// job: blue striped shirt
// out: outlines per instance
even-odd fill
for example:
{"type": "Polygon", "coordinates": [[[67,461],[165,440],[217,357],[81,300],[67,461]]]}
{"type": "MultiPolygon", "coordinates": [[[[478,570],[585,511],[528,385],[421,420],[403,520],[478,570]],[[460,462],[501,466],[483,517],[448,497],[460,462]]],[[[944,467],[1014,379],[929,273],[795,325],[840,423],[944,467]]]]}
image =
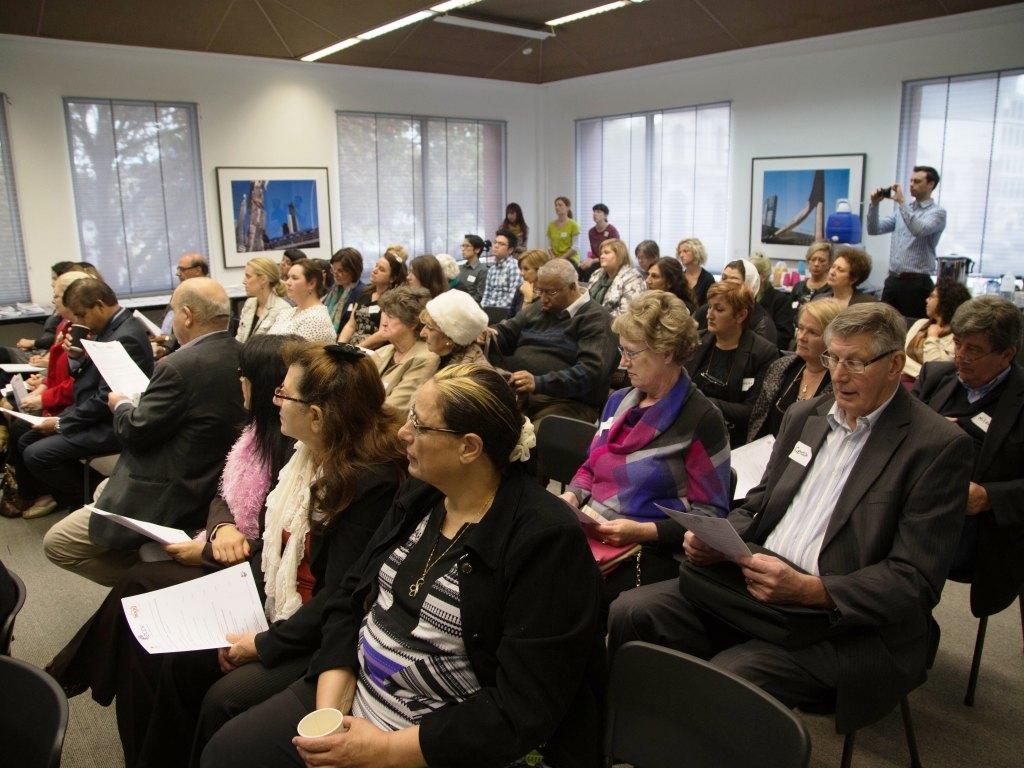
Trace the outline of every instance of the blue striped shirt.
{"type": "Polygon", "coordinates": [[[905,202],[897,206],[894,214],[880,220],[878,204],[869,204],[867,219],[867,231],[871,236],[893,232],[890,247],[890,271],[897,273],[912,272],[932,275],[936,270],[936,248],[946,225],[946,211],[931,199],[922,204],[915,199],[909,205],[905,202]]]}

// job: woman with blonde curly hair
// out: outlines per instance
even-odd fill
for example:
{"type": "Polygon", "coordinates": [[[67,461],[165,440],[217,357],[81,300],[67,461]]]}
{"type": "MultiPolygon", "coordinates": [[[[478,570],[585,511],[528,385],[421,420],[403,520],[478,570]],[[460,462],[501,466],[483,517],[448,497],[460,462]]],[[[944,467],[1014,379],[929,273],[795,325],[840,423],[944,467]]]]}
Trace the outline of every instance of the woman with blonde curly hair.
{"type": "Polygon", "coordinates": [[[698,238],[693,237],[682,240],[677,244],[676,251],[677,257],[683,265],[686,279],[696,297],[698,307],[702,306],[707,303],[707,291],[715,282],[713,275],[704,268],[708,258],[707,252],[704,245],[698,238]]]}

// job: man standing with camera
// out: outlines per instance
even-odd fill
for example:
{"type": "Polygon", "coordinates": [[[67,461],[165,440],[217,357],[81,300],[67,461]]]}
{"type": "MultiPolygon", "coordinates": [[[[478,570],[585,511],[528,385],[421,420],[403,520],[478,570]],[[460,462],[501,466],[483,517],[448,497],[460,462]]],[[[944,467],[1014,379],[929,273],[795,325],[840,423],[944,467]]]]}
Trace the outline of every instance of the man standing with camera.
{"type": "Polygon", "coordinates": [[[901,187],[895,183],[889,188],[878,187],[871,194],[867,218],[867,230],[870,235],[892,233],[889,272],[883,287],[882,300],[898,309],[904,316],[918,318],[926,316],[925,302],[934,286],[932,277],[936,269],[936,247],[946,225],[946,211],[930,198],[939,181],[939,174],[934,168],[927,166],[915,166],[910,181],[910,195],[914,200],[907,204],[901,187]],[[880,220],[878,205],[883,198],[891,198],[895,205],[894,214],[880,220]]]}

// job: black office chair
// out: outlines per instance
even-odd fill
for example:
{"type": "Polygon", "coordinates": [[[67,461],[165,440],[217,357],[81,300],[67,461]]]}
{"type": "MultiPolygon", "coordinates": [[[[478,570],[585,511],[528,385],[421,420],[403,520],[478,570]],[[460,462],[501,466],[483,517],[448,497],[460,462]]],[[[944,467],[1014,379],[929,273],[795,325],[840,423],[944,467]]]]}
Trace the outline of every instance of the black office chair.
{"type": "Polygon", "coordinates": [[[0,744],[2,748],[3,764],[20,768],[59,768],[64,738],[68,722],[69,710],[67,697],[57,682],[42,670],[18,659],[0,656],[0,710],[6,714],[0,719],[0,744]]]}
{"type": "Polygon", "coordinates": [[[10,656],[10,648],[13,637],[13,631],[16,618],[26,602],[27,590],[23,580],[12,571],[6,569],[15,588],[15,603],[7,615],[0,618],[0,655],[10,656]]]}
{"type": "Polygon", "coordinates": [[[612,666],[609,690],[609,712],[606,733],[605,766],[623,762],[644,768],[697,768],[744,767],[805,768],[810,760],[810,739],[804,724],[791,710],[749,682],[693,656],[643,642],[628,642],[617,652],[612,666]]]}
{"type": "Polygon", "coordinates": [[[559,482],[563,491],[587,456],[590,444],[597,430],[595,424],[563,416],[553,415],[541,419],[536,437],[537,445],[538,476],[559,482]]]}

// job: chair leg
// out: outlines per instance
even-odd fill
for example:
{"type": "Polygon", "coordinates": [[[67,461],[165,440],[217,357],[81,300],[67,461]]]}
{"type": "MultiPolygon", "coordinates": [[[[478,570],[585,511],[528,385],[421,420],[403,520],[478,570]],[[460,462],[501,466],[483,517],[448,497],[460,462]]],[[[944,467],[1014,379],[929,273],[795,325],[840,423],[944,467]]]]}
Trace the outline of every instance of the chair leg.
{"type": "Polygon", "coordinates": [[[850,768],[852,763],[856,731],[852,731],[845,735],[843,746],[840,768],[850,768]]]}
{"type": "Polygon", "coordinates": [[[973,706],[975,698],[975,690],[977,685],[987,625],[987,617],[982,617],[979,621],[978,629],[970,674],[967,689],[964,700],[965,706],[973,706]]]}
{"type": "Polygon", "coordinates": [[[907,742],[908,750],[910,754],[911,762],[911,768],[922,768],[908,699],[908,696],[903,696],[900,701],[900,706],[907,742]]]}

